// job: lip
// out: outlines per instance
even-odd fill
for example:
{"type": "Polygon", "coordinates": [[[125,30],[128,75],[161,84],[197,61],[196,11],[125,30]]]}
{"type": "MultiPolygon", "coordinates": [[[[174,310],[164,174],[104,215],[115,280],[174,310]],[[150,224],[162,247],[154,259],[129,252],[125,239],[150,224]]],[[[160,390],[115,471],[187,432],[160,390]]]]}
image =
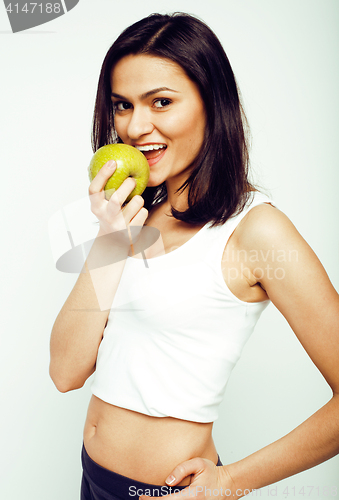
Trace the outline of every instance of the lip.
{"type": "Polygon", "coordinates": [[[152,166],[161,160],[165,154],[167,150],[167,148],[165,148],[161,154],[155,158],[147,160],[150,168],[152,166]]]}
{"type": "Polygon", "coordinates": [[[157,145],[162,145],[166,146],[161,154],[155,158],[151,159],[147,159],[149,166],[150,167],[154,165],[163,158],[163,157],[167,150],[167,146],[165,143],[157,142],[149,142],[147,143],[137,143],[133,144],[134,147],[138,146],[157,145]]]}

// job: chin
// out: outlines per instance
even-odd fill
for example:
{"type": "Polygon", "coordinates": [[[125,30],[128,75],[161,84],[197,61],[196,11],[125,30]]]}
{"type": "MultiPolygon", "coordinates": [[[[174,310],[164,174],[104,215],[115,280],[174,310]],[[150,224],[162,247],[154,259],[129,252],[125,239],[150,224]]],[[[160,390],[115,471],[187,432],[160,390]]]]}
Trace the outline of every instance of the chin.
{"type": "Polygon", "coordinates": [[[161,185],[166,180],[164,179],[160,179],[162,180],[152,178],[152,173],[151,175],[148,182],[147,187],[156,187],[161,185]]]}

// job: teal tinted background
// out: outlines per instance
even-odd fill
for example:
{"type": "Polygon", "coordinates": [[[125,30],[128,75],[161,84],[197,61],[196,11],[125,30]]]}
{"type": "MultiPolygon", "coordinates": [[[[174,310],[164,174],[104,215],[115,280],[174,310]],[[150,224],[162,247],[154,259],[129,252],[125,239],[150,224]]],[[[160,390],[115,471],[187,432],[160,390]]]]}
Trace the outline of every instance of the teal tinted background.
{"type": "MultiPolygon", "coordinates": [[[[73,500],[79,497],[82,433],[90,392],[90,381],[80,390],[66,394],[58,394],[48,375],[50,333],[54,321],[76,280],[76,276],[56,271],[48,238],[48,220],[60,208],[87,195],[88,184],[87,167],[92,155],[90,136],[93,106],[101,63],[108,48],[120,32],[131,23],[155,11],[163,12],[181,10],[200,16],[216,33],[223,43],[237,77],[252,130],[252,165],[255,177],[271,194],[279,208],[287,214],[318,255],[335,286],[339,291],[338,160],[337,156],[339,99],[338,35],[339,7],[337,0],[276,0],[144,1],[82,0],[69,13],[44,25],[12,35],[5,9],[0,9],[1,127],[0,159],[2,180],[1,299],[1,344],[0,357],[2,410],[0,414],[1,464],[0,498],[8,500],[73,500]]],[[[307,418],[330,398],[331,392],[317,369],[313,366],[284,319],[271,305],[264,313],[231,377],[214,433],[217,449],[223,463],[237,460],[281,437],[307,418]]],[[[308,498],[323,499],[332,496],[321,493],[324,486],[339,487],[337,458],[278,484],[276,499],[285,499],[284,488],[288,486],[298,492],[303,485],[308,496],[307,485],[320,486],[308,498]]],[[[262,490],[261,498],[268,498],[268,488],[262,490]]]]}

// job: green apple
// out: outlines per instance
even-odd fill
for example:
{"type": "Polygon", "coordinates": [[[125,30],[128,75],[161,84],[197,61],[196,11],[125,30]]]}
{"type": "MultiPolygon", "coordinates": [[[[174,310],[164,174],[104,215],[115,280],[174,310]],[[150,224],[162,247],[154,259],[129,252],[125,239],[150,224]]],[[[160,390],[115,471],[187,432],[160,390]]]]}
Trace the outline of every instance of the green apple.
{"type": "Polygon", "coordinates": [[[89,178],[91,182],[102,167],[110,160],[115,160],[117,163],[117,167],[113,174],[108,180],[104,188],[106,199],[109,199],[127,177],[133,177],[136,182],[136,186],[127,198],[126,202],[130,201],[134,195],[141,195],[147,186],[150,172],[148,162],[145,156],[135,147],[120,143],[106,145],[98,149],[93,156],[88,168],[89,178]]]}

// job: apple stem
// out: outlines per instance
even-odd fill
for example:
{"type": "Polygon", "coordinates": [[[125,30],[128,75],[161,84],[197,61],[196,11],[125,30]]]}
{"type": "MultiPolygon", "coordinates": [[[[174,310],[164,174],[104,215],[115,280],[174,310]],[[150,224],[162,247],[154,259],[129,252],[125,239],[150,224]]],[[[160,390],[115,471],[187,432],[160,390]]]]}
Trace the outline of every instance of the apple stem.
{"type": "Polygon", "coordinates": [[[132,238],[130,230],[130,226],[128,224],[127,228],[130,241],[131,251],[132,249],[132,255],[135,256],[134,247],[133,248],[132,238]]]}

